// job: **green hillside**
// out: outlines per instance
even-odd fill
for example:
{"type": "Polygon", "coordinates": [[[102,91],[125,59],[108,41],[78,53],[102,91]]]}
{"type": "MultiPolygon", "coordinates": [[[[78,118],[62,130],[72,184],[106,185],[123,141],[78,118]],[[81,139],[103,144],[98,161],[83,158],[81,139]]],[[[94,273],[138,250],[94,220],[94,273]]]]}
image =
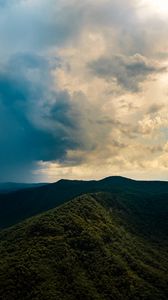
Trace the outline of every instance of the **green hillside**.
{"type": "Polygon", "coordinates": [[[6,230],[2,230],[0,236],[0,299],[5,300],[116,300],[167,300],[168,290],[168,263],[166,231],[161,221],[161,215],[164,211],[163,204],[166,200],[160,196],[160,204],[142,199],[141,203],[133,201],[134,197],[131,193],[125,198],[120,195],[105,193],[95,193],[81,196],[59,207],[37,216],[31,218],[6,230]],[[154,220],[157,220],[158,225],[155,229],[154,220]],[[149,203],[153,205],[149,212],[149,203]]]}
{"type": "Polygon", "coordinates": [[[149,230],[153,226],[153,230],[157,230],[158,227],[162,226],[162,229],[168,228],[168,218],[166,218],[168,211],[168,182],[159,182],[136,181],[121,177],[111,177],[98,181],[79,181],[61,180],[58,182],[40,187],[18,191],[6,194],[0,194],[0,228],[4,228],[15,224],[27,218],[56,207],[66,202],[66,201],[85,193],[106,192],[113,193],[114,196],[120,199],[121,204],[129,210],[140,219],[141,216],[143,221],[146,217],[145,224],[150,220],[149,230]],[[165,226],[165,222],[167,222],[167,226],[165,226]]]}

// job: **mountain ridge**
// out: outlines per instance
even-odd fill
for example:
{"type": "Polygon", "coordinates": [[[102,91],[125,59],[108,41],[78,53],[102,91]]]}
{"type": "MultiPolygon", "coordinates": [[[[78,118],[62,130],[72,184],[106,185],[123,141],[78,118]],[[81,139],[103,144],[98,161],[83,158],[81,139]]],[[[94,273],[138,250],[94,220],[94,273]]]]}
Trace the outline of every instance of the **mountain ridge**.
{"type": "Polygon", "coordinates": [[[160,209],[158,200],[163,206],[164,199],[168,199],[168,182],[157,182],[135,181],[130,179],[119,177],[109,177],[98,181],[94,180],[93,181],[65,180],[64,179],[57,182],[34,188],[12,192],[7,194],[0,194],[0,228],[4,228],[15,224],[27,218],[56,207],[82,194],[98,192],[109,192],[117,195],[121,198],[125,197],[130,204],[128,205],[134,205],[135,202],[139,205],[145,205],[151,201],[152,205],[158,206],[159,211],[160,209]]]}

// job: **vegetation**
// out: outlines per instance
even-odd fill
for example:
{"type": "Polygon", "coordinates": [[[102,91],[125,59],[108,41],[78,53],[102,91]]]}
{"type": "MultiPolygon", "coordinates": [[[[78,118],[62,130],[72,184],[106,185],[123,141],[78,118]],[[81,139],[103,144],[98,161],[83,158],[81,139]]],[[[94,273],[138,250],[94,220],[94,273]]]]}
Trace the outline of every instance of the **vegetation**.
{"type": "Polygon", "coordinates": [[[99,181],[78,181],[60,180],[59,182],[40,187],[18,191],[6,194],[0,194],[0,228],[4,228],[15,224],[27,218],[56,207],[82,194],[100,192],[109,192],[113,194],[113,198],[118,200],[116,205],[121,205],[121,210],[125,210],[131,219],[135,217],[135,222],[137,225],[137,218],[139,221],[139,225],[143,223],[145,217],[145,232],[147,223],[150,222],[149,230],[151,230],[151,226],[153,226],[151,234],[159,227],[162,227],[162,232],[168,228],[168,218],[166,218],[168,211],[168,182],[154,182],[136,181],[120,177],[110,177],[99,181]]]}
{"type": "Polygon", "coordinates": [[[0,234],[0,299],[5,300],[116,300],[167,300],[168,290],[168,265],[166,228],[162,224],[162,218],[167,208],[166,199],[161,192],[155,194],[155,198],[151,198],[151,191],[146,191],[146,197],[144,191],[140,194],[135,203],[135,194],[139,195],[134,189],[125,191],[125,198],[123,192],[107,193],[103,192],[83,195],[43,214],[31,218],[8,229],[2,230],[0,234]]]}
{"type": "Polygon", "coordinates": [[[48,184],[45,183],[29,183],[31,184],[27,183],[22,183],[6,182],[4,183],[0,182],[0,193],[8,193],[16,191],[23,189],[34,188],[34,187],[38,187],[43,186],[48,184]]]}

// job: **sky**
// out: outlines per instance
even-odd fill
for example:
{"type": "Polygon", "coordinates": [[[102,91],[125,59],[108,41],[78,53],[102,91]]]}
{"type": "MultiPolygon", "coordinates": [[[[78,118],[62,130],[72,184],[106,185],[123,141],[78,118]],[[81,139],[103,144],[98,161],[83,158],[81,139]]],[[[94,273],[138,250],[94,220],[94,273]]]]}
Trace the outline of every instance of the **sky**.
{"type": "Polygon", "coordinates": [[[151,179],[168,180],[168,4],[167,0],[8,0],[0,0],[0,159],[0,181],[8,181],[33,182],[44,181],[53,182],[61,178],[74,179],[97,179],[114,175],[119,175],[137,179],[151,179]]]}

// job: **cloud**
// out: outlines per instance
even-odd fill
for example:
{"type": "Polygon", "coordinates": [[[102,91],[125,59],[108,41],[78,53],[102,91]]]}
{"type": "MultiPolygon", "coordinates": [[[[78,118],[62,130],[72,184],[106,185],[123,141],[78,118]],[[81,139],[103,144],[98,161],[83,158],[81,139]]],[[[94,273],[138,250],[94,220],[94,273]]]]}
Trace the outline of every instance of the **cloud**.
{"type": "Polygon", "coordinates": [[[149,114],[153,114],[157,113],[165,107],[164,104],[161,104],[155,103],[151,105],[148,109],[147,113],[149,114]]]}
{"type": "Polygon", "coordinates": [[[111,125],[106,117],[96,105],[88,101],[85,95],[81,92],[75,93],[71,95],[65,90],[60,90],[53,84],[52,70],[60,65],[60,60],[56,58],[51,60],[35,54],[24,54],[26,53],[13,56],[6,65],[1,68],[0,77],[0,118],[3,129],[0,130],[0,141],[1,145],[0,152],[0,162],[1,166],[0,179],[4,181],[5,176],[11,176],[19,166],[21,170],[25,169],[31,173],[38,161],[56,161],[65,164],[69,164],[79,163],[79,158],[67,160],[67,152],[72,151],[79,150],[87,152],[97,148],[104,137],[108,136],[111,125]]]}
{"type": "Polygon", "coordinates": [[[0,162],[1,166],[0,180],[31,180],[45,174],[45,179],[58,179],[62,176],[88,178],[97,176],[101,177],[115,173],[128,175],[136,169],[140,172],[157,165],[155,160],[162,161],[166,158],[158,160],[167,136],[166,128],[167,108],[167,91],[166,87],[167,77],[167,59],[163,54],[167,48],[167,27],[168,23],[151,14],[144,12],[139,1],[123,0],[88,0],[84,1],[72,0],[33,0],[22,1],[0,1],[0,37],[1,41],[0,58],[0,162]]]}
{"type": "MultiPolygon", "coordinates": [[[[0,134],[1,147],[0,152],[1,176],[5,177],[5,172],[7,173],[15,166],[19,165],[23,167],[29,164],[31,169],[33,162],[40,160],[52,160],[63,157],[65,154],[66,148],[69,143],[65,136],[64,126],[71,127],[66,112],[68,115],[68,94],[62,91],[57,93],[53,91],[50,85],[52,80],[50,73],[50,66],[45,58],[35,55],[28,55],[24,54],[12,58],[7,66],[3,68],[0,73],[0,118],[3,129],[1,127],[0,134]],[[56,122],[54,118],[59,111],[63,121],[60,120],[60,126],[53,127],[52,123],[56,122]]],[[[71,147],[73,147],[71,140],[71,147]]]]}
{"type": "Polygon", "coordinates": [[[113,57],[102,57],[95,61],[89,63],[89,67],[95,75],[99,77],[104,78],[108,81],[111,80],[115,81],[116,80],[119,85],[123,88],[129,91],[133,92],[137,92],[140,88],[140,84],[150,75],[151,75],[166,71],[166,68],[160,66],[155,62],[150,60],[140,54],[136,54],[132,56],[116,55],[111,56],[113,57]]]}
{"type": "Polygon", "coordinates": [[[16,1],[0,1],[0,37],[2,45],[0,52],[1,57],[8,57],[17,52],[30,52],[35,51],[39,53],[45,52],[54,46],[59,46],[67,40],[69,40],[78,33],[79,29],[78,24],[73,19],[72,10],[70,9],[65,9],[61,0],[51,0],[47,1],[43,0],[25,1],[16,1]]]}

